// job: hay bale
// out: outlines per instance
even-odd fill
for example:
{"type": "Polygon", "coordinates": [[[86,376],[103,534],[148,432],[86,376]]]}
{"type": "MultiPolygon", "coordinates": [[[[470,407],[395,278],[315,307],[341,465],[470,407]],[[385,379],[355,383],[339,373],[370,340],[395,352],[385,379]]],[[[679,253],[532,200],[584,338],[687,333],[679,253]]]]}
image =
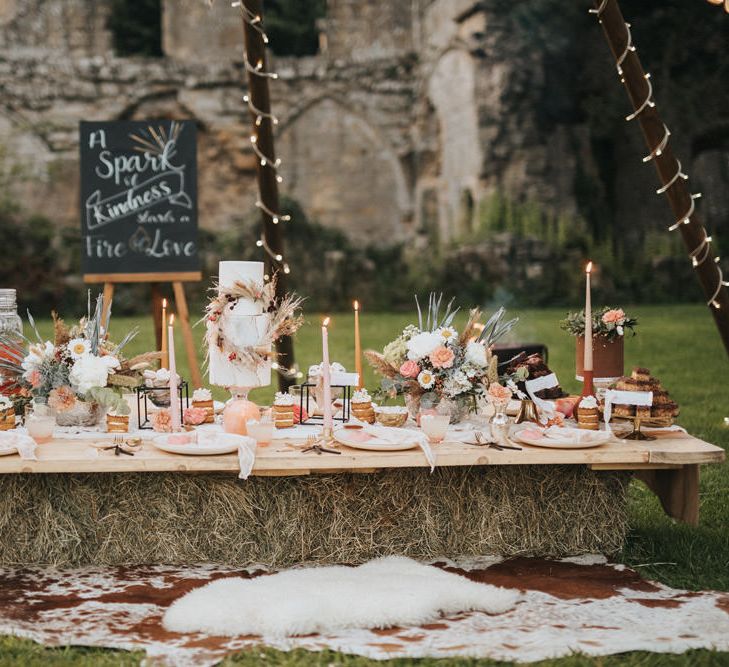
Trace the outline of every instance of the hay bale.
{"type": "Polygon", "coordinates": [[[254,477],[243,483],[230,475],[169,473],[34,475],[0,475],[0,565],[50,564],[60,566],[160,563],[175,564],[210,562],[234,565],[265,564],[285,567],[299,562],[360,563],[378,555],[401,554],[422,559],[483,554],[561,556],[592,552],[613,553],[621,549],[627,528],[626,497],[628,473],[596,472],[581,466],[502,466],[437,469],[433,474],[421,469],[399,469],[370,474],[328,474],[298,477],[254,477]]]}

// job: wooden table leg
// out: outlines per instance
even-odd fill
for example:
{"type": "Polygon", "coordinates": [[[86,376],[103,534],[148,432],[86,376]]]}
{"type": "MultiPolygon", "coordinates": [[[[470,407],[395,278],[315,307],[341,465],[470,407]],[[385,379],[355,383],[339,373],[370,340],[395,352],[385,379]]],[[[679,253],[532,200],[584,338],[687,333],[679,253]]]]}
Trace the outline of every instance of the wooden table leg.
{"type": "Polygon", "coordinates": [[[635,472],[635,476],[646,484],[658,497],[665,512],[673,518],[691,525],[698,525],[699,515],[699,464],[688,464],[679,469],[657,470],[641,470],[635,472]]]}

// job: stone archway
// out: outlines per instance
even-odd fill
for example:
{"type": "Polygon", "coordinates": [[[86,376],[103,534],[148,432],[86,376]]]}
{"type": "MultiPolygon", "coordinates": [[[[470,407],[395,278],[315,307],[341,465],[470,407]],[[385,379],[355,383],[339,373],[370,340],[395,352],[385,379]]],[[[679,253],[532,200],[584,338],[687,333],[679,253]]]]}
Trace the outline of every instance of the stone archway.
{"type": "Polygon", "coordinates": [[[439,128],[440,160],[439,169],[440,193],[439,202],[442,237],[447,238],[473,227],[474,204],[479,198],[479,177],[481,172],[482,156],[475,99],[475,64],[470,54],[462,50],[450,50],[440,57],[428,81],[427,94],[437,116],[439,128]]]}
{"type": "Polygon", "coordinates": [[[411,214],[410,199],[402,167],[397,156],[368,122],[330,98],[324,98],[309,106],[287,123],[277,139],[276,153],[282,157],[281,173],[284,178],[281,191],[299,201],[312,221],[341,230],[353,240],[369,244],[386,245],[402,239],[406,231],[405,222],[411,214]]]}

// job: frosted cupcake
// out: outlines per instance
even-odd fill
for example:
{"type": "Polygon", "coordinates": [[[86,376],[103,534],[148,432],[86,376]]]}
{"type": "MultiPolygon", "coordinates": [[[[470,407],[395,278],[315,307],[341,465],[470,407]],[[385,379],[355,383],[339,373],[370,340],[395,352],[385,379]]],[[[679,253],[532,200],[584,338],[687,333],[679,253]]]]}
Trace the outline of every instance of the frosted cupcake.
{"type": "Polygon", "coordinates": [[[375,414],[370,395],[366,389],[359,389],[353,393],[351,400],[351,409],[352,413],[358,420],[372,424],[375,422],[375,414]]]}
{"type": "Polygon", "coordinates": [[[199,388],[194,390],[192,397],[192,407],[204,409],[206,412],[206,417],[204,423],[214,423],[214,405],[211,390],[204,388],[199,388]]]}
{"type": "Polygon", "coordinates": [[[577,408],[577,416],[578,428],[586,430],[599,430],[599,417],[598,402],[595,396],[587,396],[582,398],[577,408]]]}
{"type": "Polygon", "coordinates": [[[272,416],[275,427],[280,429],[293,427],[295,420],[294,410],[296,399],[293,395],[287,393],[277,392],[273,403],[272,412],[272,416]]]}
{"type": "Polygon", "coordinates": [[[9,430],[15,428],[15,413],[12,401],[4,395],[0,395],[0,431],[9,430]]]}

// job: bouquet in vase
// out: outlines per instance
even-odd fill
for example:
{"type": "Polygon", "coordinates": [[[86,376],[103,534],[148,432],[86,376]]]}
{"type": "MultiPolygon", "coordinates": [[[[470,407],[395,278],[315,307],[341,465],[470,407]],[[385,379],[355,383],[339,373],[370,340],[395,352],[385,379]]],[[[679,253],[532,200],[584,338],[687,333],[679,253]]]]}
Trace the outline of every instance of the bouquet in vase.
{"type": "Polygon", "coordinates": [[[425,319],[417,300],[418,324],[408,325],[397,338],[386,345],[382,352],[368,351],[364,354],[375,370],[383,376],[382,391],[389,396],[404,395],[412,416],[416,416],[421,410],[436,409],[450,413],[452,421],[457,421],[475,409],[478,398],[484,398],[490,384],[498,381],[497,357],[492,354],[492,345],[513,328],[518,319],[504,321],[505,310],[501,307],[485,324],[481,324],[482,312],[473,308],[464,327],[460,332],[452,325],[458,311],[451,300],[441,313],[442,295],[431,294],[425,319]]]}
{"type": "Polygon", "coordinates": [[[124,415],[129,413],[129,406],[122,396],[124,387],[130,389],[141,382],[141,373],[160,354],[153,352],[126,359],[121,355],[122,349],[137,335],[137,329],[131,330],[117,345],[109,340],[106,333],[109,323],[110,307],[102,323],[103,303],[99,295],[94,313],[88,312],[86,317],[70,328],[53,312],[54,340],[45,340],[40,334],[32,316],[28,312],[28,319],[36,340],[18,336],[0,336],[6,359],[0,359],[0,369],[4,377],[12,382],[12,386],[20,390],[18,396],[44,402],[57,411],[57,422],[62,425],[94,425],[101,417],[102,408],[124,415]]]}

